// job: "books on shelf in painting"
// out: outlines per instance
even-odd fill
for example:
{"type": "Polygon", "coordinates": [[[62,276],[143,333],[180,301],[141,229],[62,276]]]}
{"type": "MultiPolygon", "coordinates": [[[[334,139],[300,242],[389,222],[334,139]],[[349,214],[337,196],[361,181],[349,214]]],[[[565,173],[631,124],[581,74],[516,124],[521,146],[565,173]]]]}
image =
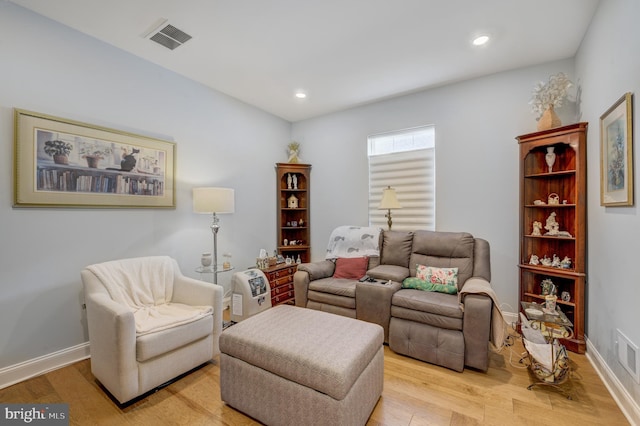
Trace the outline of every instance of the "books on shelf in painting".
{"type": "Polygon", "coordinates": [[[138,177],[129,175],[115,174],[83,174],[75,170],[38,169],[37,174],[37,190],[42,191],[83,192],[118,194],[129,195],[139,195],[162,196],[164,193],[164,183],[161,179],[143,176],[138,177]]]}

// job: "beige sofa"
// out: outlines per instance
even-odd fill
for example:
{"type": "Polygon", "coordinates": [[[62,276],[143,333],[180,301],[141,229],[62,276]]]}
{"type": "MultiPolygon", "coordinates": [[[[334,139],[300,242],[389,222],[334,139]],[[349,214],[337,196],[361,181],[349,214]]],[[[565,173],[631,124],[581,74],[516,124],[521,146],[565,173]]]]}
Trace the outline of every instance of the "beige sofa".
{"type": "Polygon", "coordinates": [[[332,278],[336,262],[328,260],[300,265],[294,277],[296,305],[382,324],[385,334],[385,340],[393,351],[461,372],[465,366],[487,371],[488,366],[489,342],[491,331],[493,301],[491,297],[490,247],[487,241],[462,232],[458,233],[425,231],[406,232],[400,231],[382,231],[380,257],[370,257],[367,274],[378,281],[374,283],[360,282],[355,279],[332,278]],[[442,268],[458,267],[458,295],[412,289],[400,289],[404,278],[415,277],[417,264],[442,268]]]}

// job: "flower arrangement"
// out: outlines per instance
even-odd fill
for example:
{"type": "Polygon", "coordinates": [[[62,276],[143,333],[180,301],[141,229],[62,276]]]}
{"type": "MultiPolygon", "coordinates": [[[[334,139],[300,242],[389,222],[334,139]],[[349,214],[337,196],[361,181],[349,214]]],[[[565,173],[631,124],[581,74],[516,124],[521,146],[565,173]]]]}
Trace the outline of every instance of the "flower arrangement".
{"type": "Polygon", "coordinates": [[[561,72],[550,76],[547,83],[541,82],[538,83],[533,90],[532,97],[529,103],[538,120],[541,117],[545,110],[552,106],[555,108],[561,107],[564,100],[567,96],[567,91],[573,84],[564,73],[561,72]]]}
{"type": "Polygon", "coordinates": [[[85,142],[81,143],[79,153],[83,158],[90,157],[104,158],[105,156],[110,154],[113,152],[112,147],[104,143],[96,141],[91,142],[85,142]]]}
{"type": "Polygon", "coordinates": [[[69,143],[59,140],[50,140],[45,142],[44,149],[45,153],[51,156],[62,155],[68,155],[71,151],[73,149],[73,145],[69,143]]]}

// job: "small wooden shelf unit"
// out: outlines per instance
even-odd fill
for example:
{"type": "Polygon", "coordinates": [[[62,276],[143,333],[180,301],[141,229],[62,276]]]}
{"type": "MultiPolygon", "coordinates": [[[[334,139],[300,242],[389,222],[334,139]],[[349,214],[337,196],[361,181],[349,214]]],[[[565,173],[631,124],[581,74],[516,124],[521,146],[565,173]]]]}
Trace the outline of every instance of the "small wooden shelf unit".
{"type": "Polygon", "coordinates": [[[310,175],[311,165],[295,163],[276,163],[277,185],[277,252],[285,257],[290,257],[295,263],[299,256],[302,263],[310,262],[310,175]],[[293,194],[298,200],[298,208],[292,208],[288,207],[288,200],[293,194]],[[289,186],[288,180],[289,176],[295,177],[296,185],[289,186]],[[296,244],[291,244],[292,240],[296,244]]]}

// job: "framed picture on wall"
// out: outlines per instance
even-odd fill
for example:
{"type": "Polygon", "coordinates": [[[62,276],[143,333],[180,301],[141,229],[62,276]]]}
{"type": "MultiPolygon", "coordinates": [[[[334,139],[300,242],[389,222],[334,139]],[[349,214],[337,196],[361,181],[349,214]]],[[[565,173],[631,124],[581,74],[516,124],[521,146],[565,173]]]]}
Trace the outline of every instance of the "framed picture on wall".
{"type": "Polygon", "coordinates": [[[14,188],[14,207],[87,207],[110,208],[175,208],[175,143],[19,109],[15,109],[14,188]]]}
{"type": "Polygon", "coordinates": [[[602,206],[630,206],[634,205],[633,192],[633,183],[634,177],[632,148],[633,140],[632,117],[632,93],[626,93],[610,108],[600,117],[600,139],[601,165],[600,169],[601,185],[601,193],[600,202],[602,206]]]}

